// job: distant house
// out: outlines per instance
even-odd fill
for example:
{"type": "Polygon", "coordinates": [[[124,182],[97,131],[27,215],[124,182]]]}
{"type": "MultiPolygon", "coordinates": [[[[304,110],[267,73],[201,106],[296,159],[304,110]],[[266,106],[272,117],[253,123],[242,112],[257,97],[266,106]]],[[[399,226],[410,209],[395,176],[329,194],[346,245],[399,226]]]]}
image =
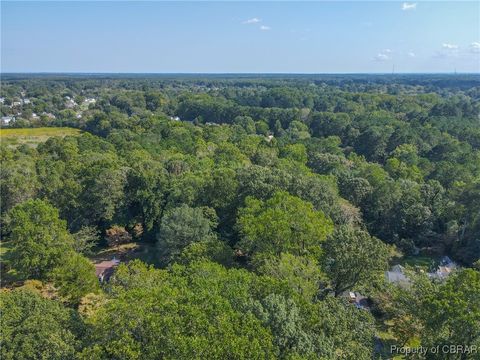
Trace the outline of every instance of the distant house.
{"type": "Polygon", "coordinates": [[[435,273],[436,277],[437,277],[442,279],[447,277],[452,273],[455,268],[454,268],[447,266],[439,266],[435,273]]]}
{"type": "Polygon", "coordinates": [[[48,113],[44,111],[41,115],[47,116],[47,117],[51,119],[55,119],[56,118],[55,115],[51,114],[53,113],[48,113]]]}
{"type": "Polygon", "coordinates": [[[19,101],[14,101],[11,106],[13,107],[17,106],[21,106],[23,104],[19,101]]]}
{"type": "Polygon", "coordinates": [[[440,261],[440,263],[436,271],[428,274],[430,278],[438,279],[442,280],[446,278],[454,271],[458,268],[458,265],[447,256],[444,256],[440,261]]]}
{"type": "Polygon", "coordinates": [[[176,116],[170,116],[170,119],[176,121],[180,121],[180,117],[176,116]]]}
{"type": "Polygon", "coordinates": [[[95,264],[95,272],[100,282],[104,282],[108,281],[114,272],[115,267],[120,263],[120,261],[114,257],[112,260],[108,261],[103,261],[99,263],[95,264]]]}
{"type": "Polygon", "coordinates": [[[10,122],[11,122],[15,120],[15,117],[11,116],[3,116],[1,119],[1,124],[5,126],[8,126],[10,122]]]}
{"type": "Polygon", "coordinates": [[[0,103],[4,104],[3,103],[5,102],[5,98],[4,97],[0,97],[0,103]]]}
{"type": "Polygon", "coordinates": [[[31,103],[30,99],[23,99],[23,104],[30,104],[31,103]]]}
{"type": "Polygon", "coordinates": [[[359,309],[369,310],[369,302],[367,297],[360,294],[359,292],[348,291],[344,293],[343,292],[343,296],[348,299],[349,303],[353,304],[359,309]]]}
{"type": "Polygon", "coordinates": [[[75,107],[76,105],[77,107],[77,103],[72,99],[67,99],[66,104],[65,102],[65,107],[70,109],[75,107]]]}
{"type": "Polygon", "coordinates": [[[457,266],[456,263],[447,256],[444,256],[440,261],[440,265],[443,266],[453,266],[454,264],[455,268],[457,266]]]}
{"type": "Polygon", "coordinates": [[[96,99],[94,98],[86,98],[84,101],[85,104],[92,104],[96,103],[96,99]]]}
{"type": "Polygon", "coordinates": [[[404,268],[400,265],[395,265],[389,270],[391,271],[386,271],[385,274],[386,280],[390,283],[396,284],[402,286],[408,286],[410,283],[410,279],[406,276],[404,272],[404,268]]]}

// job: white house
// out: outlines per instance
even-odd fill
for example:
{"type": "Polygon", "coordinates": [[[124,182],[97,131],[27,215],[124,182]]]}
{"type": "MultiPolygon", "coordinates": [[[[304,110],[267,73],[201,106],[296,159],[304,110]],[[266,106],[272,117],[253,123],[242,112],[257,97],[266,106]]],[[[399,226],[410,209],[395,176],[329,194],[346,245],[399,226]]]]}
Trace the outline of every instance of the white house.
{"type": "Polygon", "coordinates": [[[399,284],[397,285],[402,286],[404,287],[409,285],[410,283],[410,279],[406,276],[404,272],[404,268],[400,265],[395,265],[389,270],[391,271],[386,271],[385,274],[386,280],[390,283],[399,284]]]}
{"type": "Polygon", "coordinates": [[[71,108],[75,107],[76,105],[77,107],[77,103],[72,99],[68,99],[65,104],[65,107],[70,109],[71,108]]]}
{"type": "Polygon", "coordinates": [[[368,297],[364,296],[358,292],[350,291],[346,291],[341,295],[345,298],[348,299],[349,303],[353,304],[359,309],[369,310],[369,306],[368,297]]]}
{"type": "Polygon", "coordinates": [[[15,117],[11,116],[3,116],[1,119],[1,124],[7,126],[9,125],[9,123],[15,120],[15,117]]]}
{"type": "Polygon", "coordinates": [[[51,119],[55,119],[56,118],[55,115],[51,114],[53,113],[48,113],[44,111],[41,115],[44,115],[51,119]]]}
{"type": "Polygon", "coordinates": [[[436,271],[428,274],[430,278],[438,279],[442,280],[446,278],[453,272],[458,268],[458,265],[447,256],[444,256],[441,260],[439,265],[436,271]]]}

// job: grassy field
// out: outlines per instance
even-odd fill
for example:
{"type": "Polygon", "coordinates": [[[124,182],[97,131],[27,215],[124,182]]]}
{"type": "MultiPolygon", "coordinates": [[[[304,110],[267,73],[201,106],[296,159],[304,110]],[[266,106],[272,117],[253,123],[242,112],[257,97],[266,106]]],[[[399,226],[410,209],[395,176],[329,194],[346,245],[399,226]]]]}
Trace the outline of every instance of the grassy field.
{"type": "Polygon", "coordinates": [[[427,271],[434,269],[437,265],[439,261],[439,257],[429,256],[425,256],[419,255],[415,256],[411,255],[413,256],[408,256],[404,258],[401,262],[401,265],[406,266],[418,267],[423,269],[427,271]]]}
{"type": "Polygon", "coordinates": [[[79,129],[64,127],[44,127],[40,128],[10,128],[6,129],[4,128],[0,129],[0,142],[9,146],[17,146],[25,144],[34,147],[40,143],[45,142],[48,138],[57,136],[62,137],[71,135],[74,136],[82,133],[79,129]]]}

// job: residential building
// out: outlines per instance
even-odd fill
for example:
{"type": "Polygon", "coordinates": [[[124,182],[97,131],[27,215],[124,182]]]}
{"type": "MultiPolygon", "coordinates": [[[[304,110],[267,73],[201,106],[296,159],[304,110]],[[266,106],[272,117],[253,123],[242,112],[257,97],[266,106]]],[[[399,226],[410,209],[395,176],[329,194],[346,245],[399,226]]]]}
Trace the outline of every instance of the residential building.
{"type": "Polygon", "coordinates": [[[120,261],[114,257],[112,260],[108,261],[103,261],[99,263],[95,264],[95,272],[100,282],[104,282],[108,281],[113,274],[115,268],[119,265],[120,261]]]}

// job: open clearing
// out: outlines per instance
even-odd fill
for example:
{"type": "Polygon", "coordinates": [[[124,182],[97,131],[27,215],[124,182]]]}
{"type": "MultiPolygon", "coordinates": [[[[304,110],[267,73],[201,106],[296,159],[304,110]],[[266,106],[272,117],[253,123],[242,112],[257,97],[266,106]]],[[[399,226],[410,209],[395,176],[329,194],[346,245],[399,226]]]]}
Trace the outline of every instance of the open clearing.
{"type": "Polygon", "coordinates": [[[25,144],[34,147],[40,143],[45,142],[48,138],[58,136],[62,137],[79,135],[82,132],[78,129],[66,127],[42,127],[40,128],[10,128],[6,129],[4,128],[0,129],[0,140],[2,144],[6,144],[8,146],[17,146],[25,144]]]}

